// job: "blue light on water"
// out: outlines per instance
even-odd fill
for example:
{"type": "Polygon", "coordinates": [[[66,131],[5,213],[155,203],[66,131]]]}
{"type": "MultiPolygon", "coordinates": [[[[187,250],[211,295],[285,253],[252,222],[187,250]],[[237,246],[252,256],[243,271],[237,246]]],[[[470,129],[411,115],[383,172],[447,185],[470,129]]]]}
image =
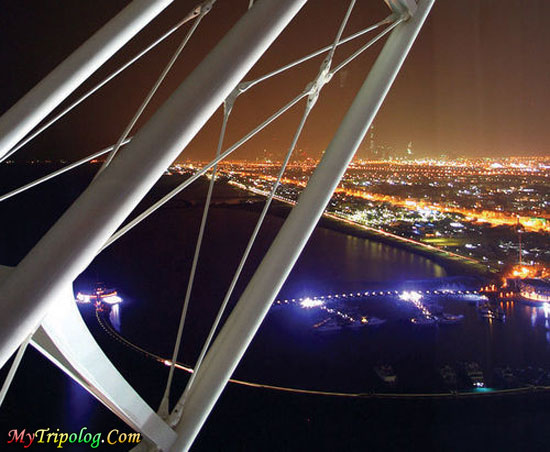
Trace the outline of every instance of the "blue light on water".
{"type": "Polygon", "coordinates": [[[115,329],[116,331],[120,332],[120,324],[121,326],[120,319],[120,311],[119,304],[116,304],[112,305],[111,310],[109,317],[111,323],[115,329]]]}
{"type": "Polygon", "coordinates": [[[475,388],[474,391],[475,392],[481,393],[492,392],[493,390],[492,388],[484,387],[477,387],[479,388],[475,388]]]}

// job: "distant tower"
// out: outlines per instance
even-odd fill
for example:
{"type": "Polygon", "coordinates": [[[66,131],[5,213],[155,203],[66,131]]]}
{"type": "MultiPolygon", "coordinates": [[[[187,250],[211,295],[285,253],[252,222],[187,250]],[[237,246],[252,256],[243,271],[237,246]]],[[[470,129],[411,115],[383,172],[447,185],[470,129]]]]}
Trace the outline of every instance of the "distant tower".
{"type": "Polygon", "coordinates": [[[518,214],[517,219],[517,223],[518,243],[518,263],[520,267],[522,264],[522,246],[521,233],[523,232],[521,223],[520,222],[520,218],[518,214]]]}
{"type": "Polygon", "coordinates": [[[368,132],[369,142],[369,157],[373,158],[376,154],[375,143],[375,127],[373,122],[368,132]]]}
{"type": "Polygon", "coordinates": [[[408,157],[413,155],[412,147],[413,145],[412,141],[410,141],[407,146],[406,151],[406,156],[408,157]]]}

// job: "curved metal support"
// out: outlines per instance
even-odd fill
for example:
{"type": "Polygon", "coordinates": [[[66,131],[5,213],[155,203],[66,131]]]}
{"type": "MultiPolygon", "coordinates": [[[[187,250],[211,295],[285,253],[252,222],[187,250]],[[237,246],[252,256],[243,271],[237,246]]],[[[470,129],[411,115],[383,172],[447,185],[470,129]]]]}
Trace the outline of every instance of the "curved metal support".
{"type": "MultiPolygon", "coordinates": [[[[388,5],[408,19],[395,28],[308,184],[206,357],[183,405],[183,415],[174,432],[140,397],[123,378],[101,350],[87,329],[73,300],[71,284],[75,277],[86,268],[108,239],[217,108],[307,0],[262,0],[255,5],[197,68],[136,136],[132,142],[90,186],[16,268],[8,274],[0,289],[0,367],[38,324],[42,325],[33,338],[36,347],[134,429],[138,430],[163,450],[188,450],[261,323],[276,295],[294,265],[395,78],[434,1],[419,0],[418,11],[414,0],[388,0],[388,5]]],[[[41,113],[29,112],[29,120],[20,125],[0,120],[0,159],[14,138],[20,135],[54,103],[44,102],[33,107],[41,113]]],[[[131,5],[165,5],[172,0],[135,0],[131,5]]],[[[20,113],[34,105],[28,102],[26,107],[17,107],[20,113]]]]}
{"type": "MultiPolygon", "coordinates": [[[[47,316],[30,340],[32,345],[133,429],[141,433],[162,450],[169,450],[176,437],[175,432],[158,416],[121,375],[103,352],[87,328],[75,303],[72,288],[68,285],[59,296],[58,308],[47,316]]],[[[15,268],[0,265],[0,282],[6,278],[15,268]]]]}
{"type": "Polygon", "coordinates": [[[233,28],[134,137],[131,142],[105,170],[84,192],[20,263],[0,288],[0,305],[2,309],[0,320],[0,367],[59,301],[59,295],[90,263],[101,248],[196,134],[304,4],[307,0],[263,0],[245,14],[233,28]]]}
{"type": "Polygon", "coordinates": [[[93,338],[82,318],[75,303],[71,287],[67,286],[65,290],[58,295],[60,299],[55,310],[48,314],[32,340],[35,347],[93,395],[134,430],[138,431],[154,443],[162,450],[169,450],[176,437],[175,432],[155,412],[130,385],[114,366],[93,338]]]}

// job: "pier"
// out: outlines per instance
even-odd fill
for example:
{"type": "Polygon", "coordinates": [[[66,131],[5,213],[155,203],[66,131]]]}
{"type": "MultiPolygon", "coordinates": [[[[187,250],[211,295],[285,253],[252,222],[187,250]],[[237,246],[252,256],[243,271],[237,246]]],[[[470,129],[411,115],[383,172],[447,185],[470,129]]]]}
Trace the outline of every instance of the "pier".
{"type": "Polygon", "coordinates": [[[448,296],[470,296],[477,297],[481,300],[487,300],[486,296],[481,294],[479,290],[462,290],[442,289],[440,290],[377,290],[354,292],[331,293],[331,294],[310,297],[288,298],[276,300],[273,305],[276,306],[297,304],[306,309],[317,308],[322,310],[330,314],[351,325],[358,323],[368,324],[365,317],[357,319],[336,307],[329,307],[324,303],[332,301],[340,301],[365,300],[371,298],[385,298],[392,297],[411,304],[417,308],[421,317],[411,319],[412,324],[423,325],[432,324],[438,321],[445,323],[455,323],[463,318],[459,316],[449,316],[445,314],[440,318],[433,312],[431,307],[422,301],[423,297],[427,295],[443,297],[448,296]]]}

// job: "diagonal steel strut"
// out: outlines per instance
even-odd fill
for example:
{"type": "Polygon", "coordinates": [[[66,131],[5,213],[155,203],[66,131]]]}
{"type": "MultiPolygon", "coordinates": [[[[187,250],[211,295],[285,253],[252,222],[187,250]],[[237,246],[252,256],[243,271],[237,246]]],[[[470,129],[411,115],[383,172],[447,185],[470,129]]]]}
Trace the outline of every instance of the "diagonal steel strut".
{"type": "Polygon", "coordinates": [[[65,289],[90,263],[100,249],[230,93],[302,7],[307,0],[262,0],[249,10],[135,136],[130,145],[122,151],[118,157],[84,192],[12,272],[0,288],[0,367],[54,306],[65,289]]]}
{"type": "Polygon", "coordinates": [[[172,451],[188,450],[254,336],[281,287],[299,256],[362,140],[404,61],[435,0],[419,0],[417,12],[415,4],[410,0],[399,0],[400,7],[409,3],[415,7],[401,12],[408,19],[397,26],[391,34],[308,184],[271,246],[197,372],[194,385],[190,388],[182,407],[183,414],[175,429],[179,435],[172,451]]]}
{"type": "Polygon", "coordinates": [[[103,64],[143,28],[169,5],[174,0],[134,0],[68,57],[3,115],[0,118],[0,160],[43,119],[103,64]]]}

